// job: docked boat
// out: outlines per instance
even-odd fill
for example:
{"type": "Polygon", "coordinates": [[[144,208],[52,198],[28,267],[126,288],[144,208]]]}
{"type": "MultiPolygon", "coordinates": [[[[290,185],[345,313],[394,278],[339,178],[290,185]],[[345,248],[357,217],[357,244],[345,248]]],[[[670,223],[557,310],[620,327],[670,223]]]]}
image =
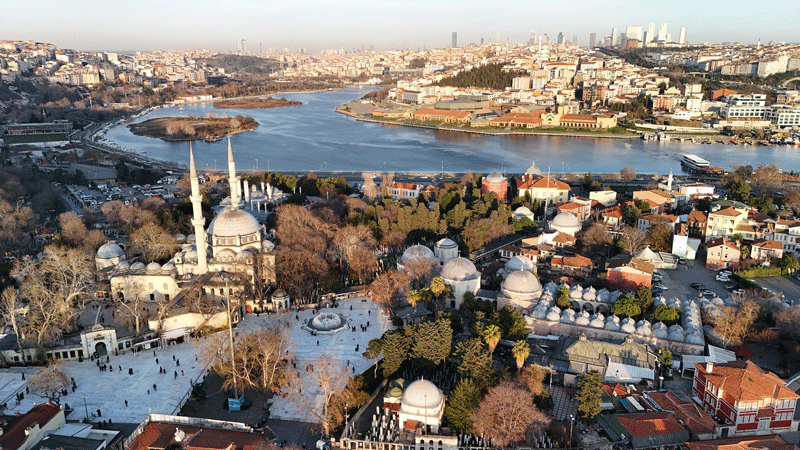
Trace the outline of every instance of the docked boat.
{"type": "Polygon", "coordinates": [[[681,164],[691,172],[703,172],[708,170],[711,164],[706,160],[698,156],[691,154],[685,154],[681,160],[681,164]]]}
{"type": "Polygon", "coordinates": [[[206,137],[204,140],[207,142],[215,142],[219,141],[223,139],[223,136],[219,135],[213,135],[206,137]]]}

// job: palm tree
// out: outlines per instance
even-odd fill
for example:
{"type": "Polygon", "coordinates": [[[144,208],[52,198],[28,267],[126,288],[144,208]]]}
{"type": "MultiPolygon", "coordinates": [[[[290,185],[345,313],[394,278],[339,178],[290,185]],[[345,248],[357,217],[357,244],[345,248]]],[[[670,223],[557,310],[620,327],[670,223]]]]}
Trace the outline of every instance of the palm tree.
{"type": "Polygon", "coordinates": [[[525,340],[520,340],[515,343],[511,351],[516,361],[518,371],[521,369],[530,352],[530,348],[528,344],[525,340]]]}
{"type": "Polygon", "coordinates": [[[489,348],[489,354],[491,355],[495,349],[501,337],[501,331],[499,327],[495,325],[490,325],[485,328],[483,333],[483,337],[489,348]]]}

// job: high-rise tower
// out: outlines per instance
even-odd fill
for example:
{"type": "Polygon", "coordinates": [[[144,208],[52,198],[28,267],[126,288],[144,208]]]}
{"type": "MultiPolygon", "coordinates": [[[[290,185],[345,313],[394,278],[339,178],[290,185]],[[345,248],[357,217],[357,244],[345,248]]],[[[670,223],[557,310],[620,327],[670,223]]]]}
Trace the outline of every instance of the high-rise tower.
{"type": "Polygon", "coordinates": [[[452,48],[456,48],[458,47],[457,42],[457,32],[453,32],[452,35],[452,39],[451,46],[452,48]]]}
{"type": "Polygon", "coordinates": [[[686,33],[687,29],[686,26],[681,26],[680,30],[679,39],[679,44],[682,45],[686,44],[686,33]]]}

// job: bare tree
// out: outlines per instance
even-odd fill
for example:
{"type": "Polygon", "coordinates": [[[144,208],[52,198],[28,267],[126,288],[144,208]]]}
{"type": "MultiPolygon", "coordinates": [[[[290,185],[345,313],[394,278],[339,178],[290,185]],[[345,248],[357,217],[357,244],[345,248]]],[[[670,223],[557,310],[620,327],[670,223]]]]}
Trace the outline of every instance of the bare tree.
{"type": "Polygon", "coordinates": [[[334,403],[336,397],[345,398],[349,396],[347,390],[352,387],[350,382],[352,378],[350,369],[336,360],[323,355],[310,362],[311,370],[297,383],[297,387],[303,389],[308,393],[316,391],[322,396],[321,406],[312,395],[297,395],[298,400],[322,423],[324,433],[329,434],[335,424],[334,403]]]}
{"type": "Polygon", "coordinates": [[[384,305],[389,305],[398,292],[407,288],[409,283],[408,276],[400,272],[392,270],[384,273],[379,276],[370,284],[369,289],[375,301],[384,305]]]}
{"type": "Polygon", "coordinates": [[[782,184],[782,178],[780,169],[774,165],[768,165],[763,167],[759,167],[753,174],[751,178],[751,182],[755,195],[761,195],[768,194],[774,192],[782,184]]]}
{"type": "Polygon", "coordinates": [[[388,190],[394,182],[394,180],[395,174],[391,172],[387,172],[382,175],[382,185],[381,183],[382,192],[385,196],[388,192],[387,190],[388,190]]]}
{"type": "Polygon", "coordinates": [[[374,202],[377,197],[379,193],[377,187],[374,182],[374,174],[365,172],[362,175],[364,183],[363,184],[364,188],[363,193],[365,201],[370,203],[374,202]]]}
{"type": "Polygon", "coordinates": [[[137,229],[131,233],[129,243],[129,251],[132,256],[140,256],[149,262],[165,259],[173,254],[178,248],[178,244],[174,237],[158,225],[154,223],[148,223],[137,229]]]}
{"type": "Polygon", "coordinates": [[[31,393],[47,400],[55,405],[59,405],[63,390],[71,385],[71,378],[60,361],[51,361],[49,365],[41,368],[28,380],[28,387],[31,393]]]}
{"type": "Polygon", "coordinates": [[[134,330],[137,338],[141,333],[141,326],[146,319],[147,313],[144,306],[143,293],[143,286],[138,282],[131,278],[126,278],[122,290],[122,297],[116,298],[116,304],[118,315],[118,320],[124,325],[134,330]]]}
{"type": "Polygon", "coordinates": [[[408,276],[413,286],[417,288],[428,285],[430,282],[434,273],[434,267],[438,266],[439,260],[434,258],[414,258],[404,263],[404,271],[408,276]]]}
{"type": "Polygon", "coordinates": [[[260,330],[239,336],[233,343],[233,364],[231,360],[231,351],[227,333],[218,333],[210,336],[201,348],[201,353],[212,369],[224,378],[223,388],[230,389],[235,386],[239,389],[252,388],[264,394],[268,392],[280,392],[286,388],[288,382],[292,379],[291,366],[294,356],[289,353],[294,344],[289,334],[281,324],[273,328],[260,330]]]}
{"type": "Polygon", "coordinates": [[[7,287],[2,293],[0,297],[0,310],[7,324],[11,326],[16,338],[16,348],[21,350],[20,341],[20,330],[19,323],[21,319],[19,318],[20,314],[21,306],[18,299],[19,294],[17,290],[12,287],[7,287]]]}
{"type": "Polygon", "coordinates": [[[354,226],[346,226],[337,230],[334,236],[331,248],[334,258],[343,265],[347,265],[358,276],[359,282],[363,282],[369,273],[373,273],[377,268],[377,258],[375,255],[374,250],[376,243],[370,228],[364,225],[358,225],[354,226]]]}
{"type": "Polygon", "coordinates": [[[620,240],[620,247],[626,252],[632,255],[638,252],[646,247],[647,239],[646,233],[643,232],[636,228],[629,227],[625,229],[620,240]]]}
{"type": "Polygon", "coordinates": [[[61,236],[67,244],[73,247],[80,247],[87,234],[87,230],[83,219],[75,213],[71,211],[62,213],[59,217],[59,225],[61,229],[61,236]]]}
{"type": "Polygon", "coordinates": [[[622,180],[623,181],[627,183],[628,182],[632,181],[636,178],[637,174],[635,170],[632,167],[628,166],[620,170],[620,176],[622,180]]]}
{"type": "Polygon", "coordinates": [[[474,426],[474,432],[488,437],[493,440],[495,446],[503,447],[520,442],[525,438],[527,432],[532,429],[544,430],[549,424],[550,418],[534,406],[534,397],[531,392],[517,384],[509,381],[505,381],[490,389],[478,408],[472,412],[471,416],[474,426]]]}
{"type": "Polygon", "coordinates": [[[739,345],[750,330],[759,313],[760,308],[758,302],[750,298],[744,298],[736,308],[729,306],[722,308],[722,313],[714,319],[714,330],[722,338],[724,345],[739,345]]]}

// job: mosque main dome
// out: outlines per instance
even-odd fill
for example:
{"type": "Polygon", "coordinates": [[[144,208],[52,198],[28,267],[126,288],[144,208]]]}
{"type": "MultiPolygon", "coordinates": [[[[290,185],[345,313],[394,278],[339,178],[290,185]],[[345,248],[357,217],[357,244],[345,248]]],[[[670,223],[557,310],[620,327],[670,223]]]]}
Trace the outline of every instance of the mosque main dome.
{"type": "Polygon", "coordinates": [[[216,237],[234,237],[254,234],[260,232],[261,226],[256,218],[246,211],[232,208],[226,208],[211,223],[209,232],[216,237]]]}

